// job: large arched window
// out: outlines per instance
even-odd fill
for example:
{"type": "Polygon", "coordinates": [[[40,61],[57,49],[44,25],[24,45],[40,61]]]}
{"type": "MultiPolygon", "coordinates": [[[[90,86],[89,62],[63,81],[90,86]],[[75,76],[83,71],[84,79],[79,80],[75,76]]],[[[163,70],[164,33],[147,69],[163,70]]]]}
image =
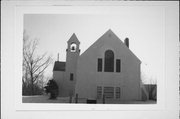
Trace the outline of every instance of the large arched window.
{"type": "Polygon", "coordinates": [[[112,50],[108,50],[105,52],[104,65],[104,71],[107,72],[114,72],[114,54],[112,50]]]}

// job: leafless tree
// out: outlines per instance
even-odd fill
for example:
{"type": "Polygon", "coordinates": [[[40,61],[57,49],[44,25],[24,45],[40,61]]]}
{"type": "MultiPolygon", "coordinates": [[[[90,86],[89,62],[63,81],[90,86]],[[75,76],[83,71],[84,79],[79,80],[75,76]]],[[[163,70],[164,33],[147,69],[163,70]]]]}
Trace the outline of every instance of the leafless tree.
{"type": "Polygon", "coordinates": [[[157,96],[156,98],[157,94],[157,78],[153,76],[148,76],[148,74],[146,74],[143,70],[141,73],[141,79],[143,86],[146,90],[147,91],[149,100],[156,100],[157,96]]]}
{"type": "Polygon", "coordinates": [[[31,90],[31,95],[34,95],[34,86],[41,78],[41,81],[44,75],[43,74],[46,69],[52,62],[52,58],[49,56],[47,56],[47,53],[41,54],[42,55],[37,55],[36,52],[38,45],[38,39],[30,39],[30,37],[24,31],[23,38],[23,79],[22,81],[23,85],[30,84],[31,90]]]}

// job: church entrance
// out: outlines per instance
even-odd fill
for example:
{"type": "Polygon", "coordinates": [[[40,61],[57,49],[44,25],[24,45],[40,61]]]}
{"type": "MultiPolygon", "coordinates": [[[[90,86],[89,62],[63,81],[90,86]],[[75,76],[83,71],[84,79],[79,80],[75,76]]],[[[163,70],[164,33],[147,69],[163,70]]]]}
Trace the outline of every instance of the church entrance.
{"type": "Polygon", "coordinates": [[[101,86],[97,86],[97,99],[102,99],[103,97],[109,99],[120,99],[120,87],[116,87],[104,86],[106,87],[101,86]]]}

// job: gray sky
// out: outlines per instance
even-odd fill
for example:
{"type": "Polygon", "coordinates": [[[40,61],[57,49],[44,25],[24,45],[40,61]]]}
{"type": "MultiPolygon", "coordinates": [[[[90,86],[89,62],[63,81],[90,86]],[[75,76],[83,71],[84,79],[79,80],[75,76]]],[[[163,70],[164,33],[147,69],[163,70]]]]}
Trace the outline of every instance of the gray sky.
{"type": "MultiPolygon", "coordinates": [[[[134,53],[142,62],[142,68],[146,74],[150,77],[156,77],[161,71],[163,56],[164,21],[163,11],[155,7],[138,7],[120,11],[118,15],[109,14],[105,15],[85,14],[47,14],[28,14],[24,15],[24,28],[27,34],[32,38],[37,38],[40,40],[38,49],[38,53],[47,52],[53,56],[54,62],[57,58],[57,54],[60,53],[60,60],[65,62],[66,54],[67,42],[73,33],[76,34],[80,42],[81,54],[110,28],[123,42],[127,36],[130,40],[130,48],[134,53]]],[[[53,64],[46,70],[46,75],[52,76],[52,72],[53,64]]]]}

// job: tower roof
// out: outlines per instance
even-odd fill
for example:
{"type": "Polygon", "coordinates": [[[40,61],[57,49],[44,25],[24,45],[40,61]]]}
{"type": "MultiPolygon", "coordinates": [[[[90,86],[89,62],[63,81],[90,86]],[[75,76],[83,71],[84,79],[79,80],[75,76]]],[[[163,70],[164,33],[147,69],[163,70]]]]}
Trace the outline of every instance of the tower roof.
{"type": "Polygon", "coordinates": [[[74,32],[73,34],[67,42],[70,43],[76,43],[80,44],[80,43],[76,35],[75,34],[74,32]]]}

